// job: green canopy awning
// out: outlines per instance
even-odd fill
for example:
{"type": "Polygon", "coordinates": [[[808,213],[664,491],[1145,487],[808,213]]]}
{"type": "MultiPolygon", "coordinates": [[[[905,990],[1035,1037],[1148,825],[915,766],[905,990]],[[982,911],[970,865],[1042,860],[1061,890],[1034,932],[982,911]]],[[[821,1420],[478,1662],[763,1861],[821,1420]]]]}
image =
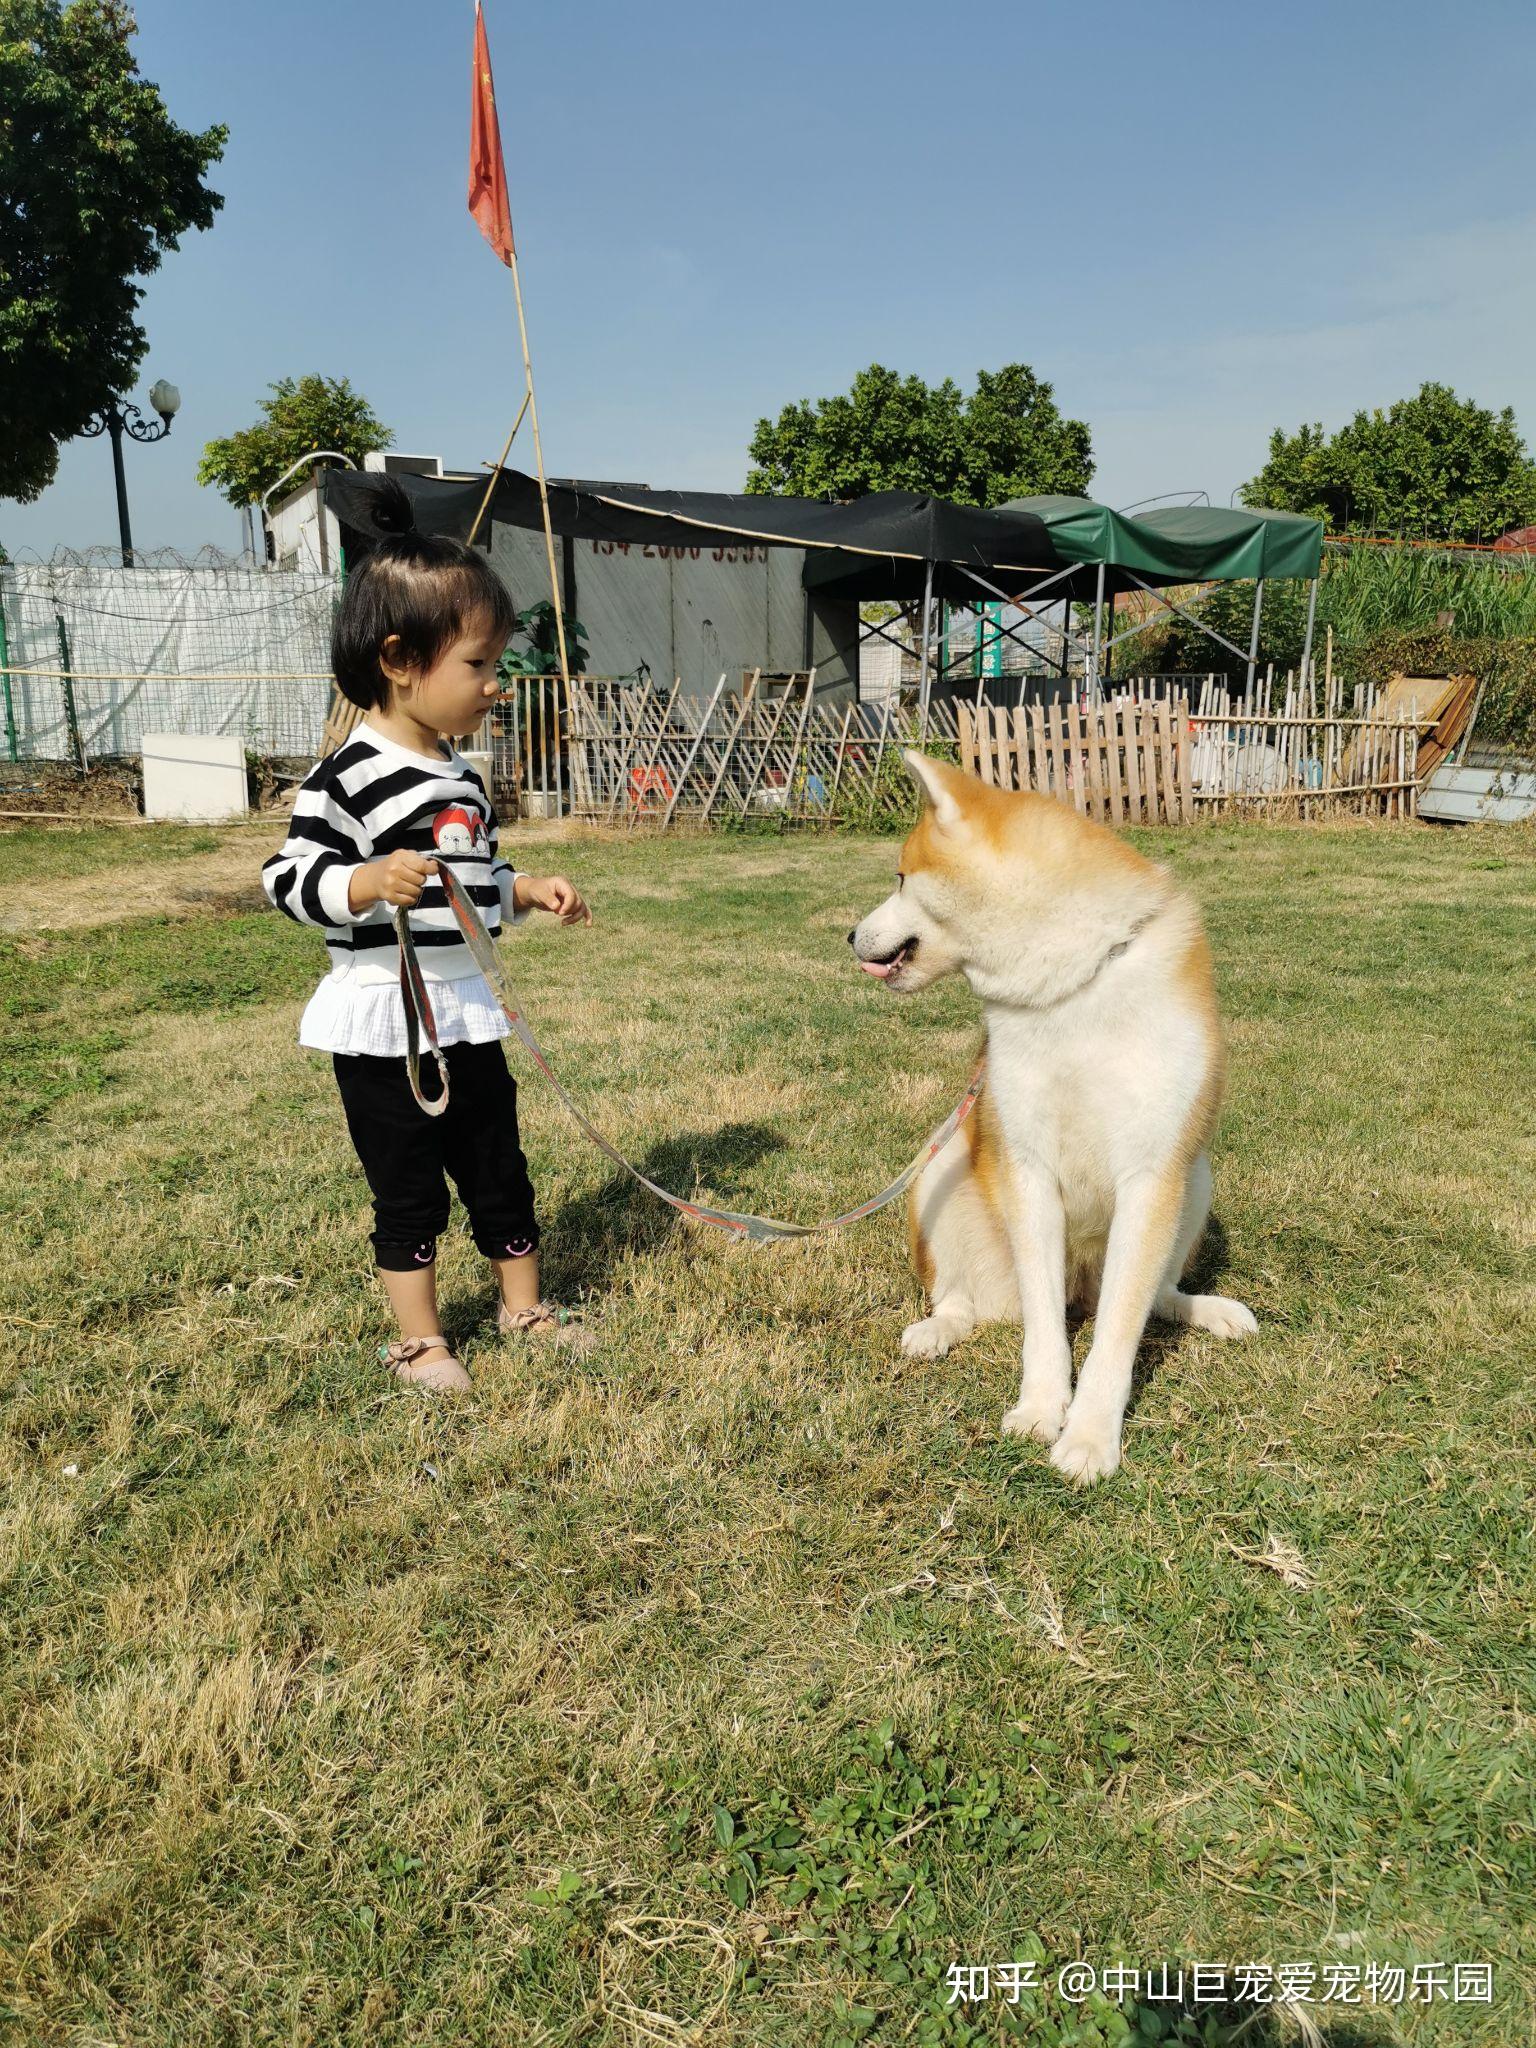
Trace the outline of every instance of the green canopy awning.
{"type": "Polygon", "coordinates": [[[1043,524],[1057,553],[1065,559],[1127,571],[1152,584],[1278,578],[1311,579],[1319,573],[1324,528],[1319,520],[1268,509],[1171,506],[1133,516],[1085,498],[1056,495],[1013,499],[998,510],[1031,515],[1043,524]]]}

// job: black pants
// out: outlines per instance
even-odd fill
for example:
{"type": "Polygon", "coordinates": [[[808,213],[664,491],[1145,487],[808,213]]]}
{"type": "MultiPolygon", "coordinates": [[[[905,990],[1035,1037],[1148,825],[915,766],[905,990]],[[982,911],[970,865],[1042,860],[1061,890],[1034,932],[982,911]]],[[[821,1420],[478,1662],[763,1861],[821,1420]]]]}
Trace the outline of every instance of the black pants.
{"type": "MultiPolygon", "coordinates": [[[[440,1117],[429,1117],[414,1100],[405,1057],[333,1054],[333,1062],[350,1133],[373,1196],[376,1227],[372,1237],[378,1267],[405,1272],[430,1263],[451,1211],[445,1173],[451,1177],[468,1212],[476,1248],[488,1258],[526,1256],[540,1242],[532,1188],[520,1144],[516,1114],[516,1088],[499,1040],[481,1044],[458,1043],[444,1048],[450,1078],[449,1107],[440,1117]]],[[[435,1062],[425,1052],[421,1064],[422,1091],[431,1099],[440,1085],[435,1062]]]]}

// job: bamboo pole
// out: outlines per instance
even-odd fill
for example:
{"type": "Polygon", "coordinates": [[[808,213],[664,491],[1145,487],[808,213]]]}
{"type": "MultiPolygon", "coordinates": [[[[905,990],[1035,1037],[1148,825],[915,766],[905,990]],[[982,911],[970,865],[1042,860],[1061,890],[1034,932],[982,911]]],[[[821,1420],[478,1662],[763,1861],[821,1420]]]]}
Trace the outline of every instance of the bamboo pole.
{"type": "Polygon", "coordinates": [[[786,772],[784,821],[789,822],[794,806],[794,778],[797,764],[811,715],[816,681],[816,670],[814,666],[807,672],[806,688],[799,721],[786,772]]]}
{"type": "Polygon", "coordinates": [[[790,689],[786,686],[775,707],[766,735],[762,738],[757,759],[747,783],[738,815],[741,820],[746,819],[751,801],[768,760],[769,754],[790,699],[790,689]]]}
{"type": "Polygon", "coordinates": [[[115,672],[71,671],[56,669],[0,667],[0,675],[10,678],[64,681],[123,681],[141,683],[156,681],[211,683],[293,681],[320,681],[334,684],[334,673],[237,670],[220,673],[182,673],[165,670],[147,670],[115,672]]]}
{"type": "Polygon", "coordinates": [[[709,723],[726,682],[726,674],[723,670],[700,719],[699,726],[685,760],[662,822],[663,831],[669,827],[675,814],[689,774],[705,738],[709,723]]]}
{"type": "Polygon", "coordinates": [[[634,793],[635,799],[631,807],[626,830],[632,832],[642,813],[642,807],[656,769],[670,718],[680,689],[680,678],[678,678],[662,710],[656,731],[655,744],[641,774],[641,785],[634,793]]]}
{"type": "Polygon", "coordinates": [[[523,418],[528,409],[531,396],[531,383],[489,479],[465,545],[473,545],[497,484],[504,469],[507,457],[523,418]]]}
{"type": "Polygon", "coordinates": [[[756,668],[743,691],[741,708],[735,726],[726,742],[720,758],[719,767],[705,803],[700,822],[707,823],[715,800],[730,764],[731,754],[748,716],[754,697],[761,670],[756,668]]]}
{"type": "Polygon", "coordinates": [[[555,616],[562,677],[565,686],[569,687],[570,673],[563,609],[556,566],[539,421],[515,244],[511,244],[508,260],[513,282],[529,412],[534,444],[542,520],[555,616]]]}
{"type": "MultiPolygon", "coordinates": [[[[140,815],[115,813],[35,811],[0,809],[0,818],[13,820],[63,822],[79,827],[104,825],[153,826],[177,822],[172,820],[148,819],[140,815]]],[[[267,825],[264,819],[251,818],[220,821],[222,830],[231,825],[267,825]]]]}
{"type": "Polygon", "coordinates": [[[681,762],[686,757],[695,729],[689,709],[689,698],[681,689],[680,678],[675,678],[677,686],[658,746],[655,765],[660,777],[664,779],[664,793],[653,815],[659,817],[663,805],[675,789],[681,762]]]}
{"type": "Polygon", "coordinates": [[[846,759],[849,734],[855,707],[851,699],[845,711],[840,735],[835,743],[833,779],[830,786],[827,804],[826,822],[829,827],[835,822],[838,797],[846,759]]]}

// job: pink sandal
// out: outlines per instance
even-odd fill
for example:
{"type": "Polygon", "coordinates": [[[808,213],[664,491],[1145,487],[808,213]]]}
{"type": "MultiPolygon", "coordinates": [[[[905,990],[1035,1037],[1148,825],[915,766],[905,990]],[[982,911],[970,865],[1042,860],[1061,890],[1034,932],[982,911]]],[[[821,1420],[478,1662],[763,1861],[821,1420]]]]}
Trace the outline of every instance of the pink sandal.
{"type": "Polygon", "coordinates": [[[503,1334],[524,1334],[577,1355],[582,1355],[592,1350],[597,1341],[593,1333],[578,1326],[571,1319],[570,1312],[553,1304],[541,1301],[533,1307],[515,1312],[508,1309],[504,1302],[498,1303],[498,1330],[503,1334]]]}
{"type": "Polygon", "coordinates": [[[401,1339],[379,1347],[380,1362],[390,1367],[397,1379],[426,1392],[450,1394],[464,1393],[473,1390],[470,1376],[445,1337],[401,1339]],[[442,1352],[443,1356],[423,1360],[423,1353],[442,1352]]]}

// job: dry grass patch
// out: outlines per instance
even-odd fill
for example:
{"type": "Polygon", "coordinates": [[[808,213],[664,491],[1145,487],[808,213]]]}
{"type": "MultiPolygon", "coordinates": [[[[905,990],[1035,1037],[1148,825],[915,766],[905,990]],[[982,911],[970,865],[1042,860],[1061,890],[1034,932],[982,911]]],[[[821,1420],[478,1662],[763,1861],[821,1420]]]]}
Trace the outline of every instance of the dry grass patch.
{"type": "MultiPolygon", "coordinates": [[[[916,1305],[898,1219],[768,1253],[695,1232],[608,1171],[530,1077],[523,1114],[556,1288],[586,1302],[601,1345],[575,1367],[496,1340],[486,1272],[457,1229],[443,1243],[444,1307],[477,1378],[472,1402],[436,1408],[380,1380],[366,1209],[325,1061],[293,1045],[297,1009],[322,966],[317,940],[267,913],[152,918],[52,933],[0,957],[28,1049],[6,1071],[16,1104],[0,1380],[0,1698],[7,1853],[0,1861],[0,2031],[50,2045],[508,2043],[971,2043],[998,2038],[999,2010],[947,2008],[943,1971],[954,1960],[1492,1960],[1496,2009],[1407,2006],[1316,2017],[1339,2044],[1510,2042],[1530,2033],[1533,1715],[1529,1023],[1504,993],[1532,968],[1527,838],[1224,829],[1148,838],[1206,901],[1235,1042],[1208,1269],[1260,1316],[1250,1347],[1171,1330],[1148,1335],[1122,1473],[1089,1498],[1063,1490],[1038,1450],[999,1440],[1017,1335],[993,1328],[938,1364],[902,1360],[894,1340],[916,1305]]],[[[575,872],[599,911],[592,933],[521,932],[514,970],[558,1066],[615,1140],[667,1183],[775,1214],[826,1213],[893,1173],[965,1078],[976,1019],[958,987],[898,1008],[850,974],[832,902],[864,907],[887,889],[893,848],[881,841],[654,842],[543,833],[519,858],[575,872]]],[[[1154,2040],[1122,2014],[1024,2005],[1025,2040],[1154,2040]]]]}

